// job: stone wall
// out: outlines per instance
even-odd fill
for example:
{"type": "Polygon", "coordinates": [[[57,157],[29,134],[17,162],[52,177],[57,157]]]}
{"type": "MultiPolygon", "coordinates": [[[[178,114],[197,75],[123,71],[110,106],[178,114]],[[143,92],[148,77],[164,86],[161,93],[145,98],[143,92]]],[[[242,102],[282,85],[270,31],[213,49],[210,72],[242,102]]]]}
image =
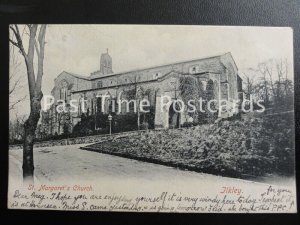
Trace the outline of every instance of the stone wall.
{"type": "MultiPolygon", "coordinates": [[[[56,146],[69,145],[79,144],[92,143],[104,141],[111,139],[137,135],[142,132],[146,132],[142,130],[138,131],[135,131],[125,132],[113,134],[110,136],[109,134],[105,135],[96,135],[80,137],[64,139],[56,140],[43,141],[39,142],[35,142],[34,145],[35,148],[46,147],[56,146]]],[[[10,145],[9,148],[10,150],[17,149],[22,149],[22,145],[10,145]]]]}

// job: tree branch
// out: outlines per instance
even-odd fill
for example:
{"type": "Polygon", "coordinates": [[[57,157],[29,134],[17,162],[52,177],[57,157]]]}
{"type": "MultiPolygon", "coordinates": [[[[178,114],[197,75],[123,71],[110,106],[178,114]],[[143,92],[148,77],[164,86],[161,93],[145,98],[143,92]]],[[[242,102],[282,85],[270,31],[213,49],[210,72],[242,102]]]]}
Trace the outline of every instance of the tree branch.
{"type": "Polygon", "coordinates": [[[17,47],[18,47],[24,57],[25,61],[26,63],[28,59],[27,60],[27,55],[24,49],[23,44],[19,30],[17,25],[13,25],[16,27],[14,27],[11,25],[8,27],[12,30],[17,41],[18,42],[16,42],[11,39],[10,40],[11,43],[17,47]]]}
{"type": "Polygon", "coordinates": [[[41,25],[39,32],[38,39],[39,45],[38,62],[38,68],[36,84],[36,89],[39,93],[41,90],[42,81],[43,73],[43,69],[44,55],[45,39],[46,29],[46,25],[41,25]]]}
{"type": "Polygon", "coordinates": [[[40,52],[38,48],[37,41],[35,39],[35,48],[38,58],[40,56],[40,52]]]}
{"type": "Polygon", "coordinates": [[[15,46],[19,48],[18,44],[12,40],[10,39],[9,38],[9,42],[15,46]]]}
{"type": "Polygon", "coordinates": [[[26,95],[22,97],[15,102],[11,104],[10,103],[9,110],[15,109],[13,108],[19,103],[26,99],[27,96],[26,95]]]}
{"type": "Polygon", "coordinates": [[[30,99],[33,99],[35,95],[35,84],[36,80],[35,79],[34,66],[33,61],[34,63],[34,58],[35,46],[34,48],[36,38],[36,34],[38,25],[35,25],[35,24],[29,27],[30,34],[28,48],[28,59],[27,68],[28,80],[30,95],[30,99]]]}
{"type": "Polygon", "coordinates": [[[21,77],[20,79],[19,77],[19,79],[16,79],[18,80],[14,82],[13,87],[12,85],[9,89],[9,96],[13,93],[20,82],[21,77]]]}

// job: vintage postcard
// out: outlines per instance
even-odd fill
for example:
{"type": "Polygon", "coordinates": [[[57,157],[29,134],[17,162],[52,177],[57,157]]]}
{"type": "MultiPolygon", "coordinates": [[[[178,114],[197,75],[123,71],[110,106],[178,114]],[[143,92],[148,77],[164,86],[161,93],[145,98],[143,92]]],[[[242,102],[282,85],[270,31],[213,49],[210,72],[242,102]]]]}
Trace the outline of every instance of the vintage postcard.
{"type": "Polygon", "coordinates": [[[64,25],[10,24],[10,31],[9,116],[9,176],[8,209],[151,212],[209,213],[297,213],[295,170],[294,91],[293,30],[287,27],[241,27],[158,25],[64,25]]]}

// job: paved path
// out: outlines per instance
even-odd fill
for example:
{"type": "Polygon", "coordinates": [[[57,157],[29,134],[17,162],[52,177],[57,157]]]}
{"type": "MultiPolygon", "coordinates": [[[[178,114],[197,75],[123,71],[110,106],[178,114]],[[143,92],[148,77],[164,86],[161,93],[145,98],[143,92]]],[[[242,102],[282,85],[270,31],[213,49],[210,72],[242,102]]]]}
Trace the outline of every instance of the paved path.
{"type": "MultiPolygon", "coordinates": [[[[252,182],[238,179],[222,177],[208,174],[199,173],[191,171],[185,171],[174,168],[156,164],[148,163],[130,159],[94,152],[79,149],[78,148],[85,145],[80,144],[78,145],[58,146],[38,148],[34,149],[35,173],[36,179],[42,182],[52,182],[69,180],[74,181],[82,180],[91,181],[104,179],[115,180],[133,179],[139,182],[148,181],[157,181],[161,180],[171,182],[180,181],[184,183],[190,181],[198,181],[205,182],[209,181],[215,183],[230,182],[232,181],[245,183],[246,182],[252,182]]],[[[9,151],[10,166],[9,170],[10,176],[16,180],[22,180],[21,164],[22,160],[22,149],[9,151]]]]}
{"type": "MultiPolygon", "coordinates": [[[[78,148],[84,145],[79,145],[58,146],[38,148],[34,150],[35,172],[36,177],[40,180],[45,179],[51,181],[63,179],[82,179],[83,177],[89,180],[99,179],[103,178],[118,179],[134,178],[151,180],[164,179],[179,179],[202,178],[207,175],[189,171],[183,171],[175,168],[149,163],[139,161],[95,152],[87,151],[78,148]]],[[[21,177],[22,150],[12,150],[9,152],[10,162],[10,171],[11,175],[21,177]]]]}

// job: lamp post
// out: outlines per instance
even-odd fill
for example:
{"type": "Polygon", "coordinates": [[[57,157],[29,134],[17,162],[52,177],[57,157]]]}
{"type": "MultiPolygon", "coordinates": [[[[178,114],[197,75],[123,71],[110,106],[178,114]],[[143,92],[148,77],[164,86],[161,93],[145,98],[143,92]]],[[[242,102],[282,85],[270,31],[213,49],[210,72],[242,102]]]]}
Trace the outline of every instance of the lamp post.
{"type": "Polygon", "coordinates": [[[108,118],[110,130],[110,133],[109,133],[111,136],[111,125],[112,117],[109,113],[108,118]]]}

